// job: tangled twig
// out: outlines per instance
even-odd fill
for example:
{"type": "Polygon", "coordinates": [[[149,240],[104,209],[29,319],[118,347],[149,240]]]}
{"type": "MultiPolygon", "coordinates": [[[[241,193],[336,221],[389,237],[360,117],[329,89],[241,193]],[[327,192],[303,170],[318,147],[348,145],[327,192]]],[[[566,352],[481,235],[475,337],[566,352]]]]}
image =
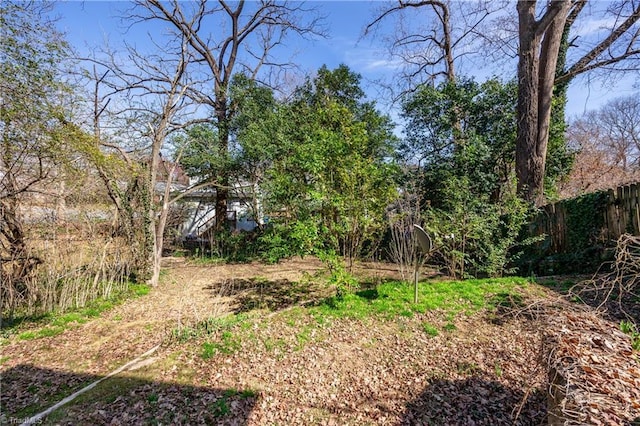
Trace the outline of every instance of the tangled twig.
{"type": "Polygon", "coordinates": [[[602,300],[597,308],[602,308],[607,302],[615,300],[620,310],[625,316],[630,317],[624,308],[623,301],[627,296],[637,297],[640,289],[640,237],[628,234],[622,234],[617,241],[614,261],[603,264],[599,270],[591,279],[579,283],[571,289],[570,293],[580,297],[592,292],[595,299],[602,300]],[[609,267],[611,271],[603,275],[602,270],[609,267]]]}

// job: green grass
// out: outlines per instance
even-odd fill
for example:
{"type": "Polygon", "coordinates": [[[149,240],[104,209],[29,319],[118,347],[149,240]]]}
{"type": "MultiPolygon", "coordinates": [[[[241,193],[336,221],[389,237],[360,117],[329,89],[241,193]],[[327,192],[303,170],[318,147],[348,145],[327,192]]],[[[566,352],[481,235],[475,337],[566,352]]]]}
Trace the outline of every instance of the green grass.
{"type": "Polygon", "coordinates": [[[472,313],[484,308],[495,308],[498,303],[503,302],[507,295],[513,295],[512,299],[518,299],[517,290],[527,287],[529,281],[525,278],[511,277],[512,278],[481,279],[462,281],[420,282],[418,304],[413,304],[413,286],[406,283],[394,281],[378,285],[376,289],[347,294],[341,297],[333,297],[326,300],[320,305],[314,308],[326,316],[358,319],[373,315],[381,315],[387,318],[394,318],[400,316],[410,317],[414,314],[438,309],[454,313],[472,313]],[[502,298],[494,299],[495,295],[502,295],[502,298]]]}
{"type": "Polygon", "coordinates": [[[450,332],[455,331],[457,328],[451,321],[443,326],[443,330],[450,332]]]}
{"type": "Polygon", "coordinates": [[[248,314],[232,314],[224,317],[206,320],[193,326],[174,329],[173,336],[178,342],[182,343],[193,338],[216,336],[201,344],[200,355],[203,359],[209,359],[221,354],[232,354],[239,350],[243,342],[252,339],[263,344],[266,351],[271,352],[288,346],[295,351],[302,350],[314,337],[314,330],[321,330],[331,323],[332,319],[364,319],[370,317],[376,317],[390,320],[405,317],[411,318],[417,314],[437,309],[443,311],[446,323],[440,329],[429,323],[423,323],[423,331],[429,336],[434,337],[443,332],[454,332],[457,328],[453,321],[459,313],[471,314],[481,309],[495,310],[501,306],[524,303],[522,293],[530,282],[522,277],[478,280],[431,282],[424,282],[420,284],[419,304],[413,304],[413,285],[401,282],[391,282],[380,284],[375,288],[346,294],[341,297],[331,297],[314,306],[306,307],[295,307],[282,316],[282,326],[294,329],[293,334],[294,340],[288,343],[281,339],[266,338],[258,339],[252,333],[251,328],[260,322],[248,314]]]}
{"type": "Polygon", "coordinates": [[[76,323],[80,324],[88,322],[88,316],[83,314],[83,312],[78,311],[76,312],[71,312],[64,314],[62,314],[52,320],[51,324],[58,326],[66,326],[71,323],[76,323]]]}
{"type": "Polygon", "coordinates": [[[640,333],[634,323],[627,321],[620,321],[620,330],[624,333],[630,336],[632,349],[640,352],[640,333]]]}
{"type": "Polygon", "coordinates": [[[268,352],[272,352],[276,349],[278,349],[283,350],[286,346],[286,342],[283,338],[278,338],[274,339],[270,337],[267,337],[262,340],[263,346],[264,344],[264,349],[268,352]]]}
{"type": "Polygon", "coordinates": [[[303,349],[307,342],[311,341],[311,328],[308,326],[302,327],[302,330],[298,333],[296,335],[296,341],[297,343],[294,349],[294,350],[298,351],[302,349],[303,349]]]}
{"type": "Polygon", "coordinates": [[[462,375],[469,376],[473,375],[480,370],[479,369],[479,368],[475,363],[466,361],[460,361],[456,363],[457,372],[462,375]]]}
{"type": "Polygon", "coordinates": [[[220,398],[215,401],[211,406],[210,409],[214,417],[219,418],[228,415],[231,411],[229,407],[229,399],[235,397],[242,399],[253,398],[257,396],[257,392],[250,389],[240,391],[235,389],[227,389],[220,398]]]}
{"type": "Polygon", "coordinates": [[[251,389],[240,390],[234,389],[227,389],[226,391],[225,389],[223,396],[227,398],[232,397],[239,397],[242,399],[252,398],[257,396],[258,394],[257,392],[251,389]]]}
{"type": "Polygon", "coordinates": [[[238,327],[244,330],[250,328],[252,324],[249,320],[250,316],[244,313],[239,314],[232,314],[221,317],[207,319],[193,325],[177,327],[172,329],[171,334],[172,340],[182,343],[192,339],[207,336],[222,331],[228,331],[238,327]]]}
{"type": "Polygon", "coordinates": [[[215,418],[223,417],[230,413],[230,409],[228,405],[227,398],[223,397],[214,402],[211,407],[211,411],[215,418]]]}
{"type": "Polygon", "coordinates": [[[138,297],[147,295],[151,290],[150,286],[146,284],[130,284],[129,287],[129,291],[133,296],[138,297]]]}
{"type": "Polygon", "coordinates": [[[227,330],[222,333],[219,341],[204,342],[202,345],[202,350],[201,357],[204,359],[208,359],[212,358],[218,354],[222,354],[229,355],[234,353],[240,349],[241,345],[241,341],[238,336],[227,330]]]}
{"type": "Polygon", "coordinates": [[[426,334],[431,337],[435,337],[440,334],[439,333],[438,329],[434,326],[428,323],[424,323],[423,325],[423,329],[426,334]]]}
{"type": "Polygon", "coordinates": [[[341,297],[330,297],[313,306],[299,306],[290,308],[280,316],[281,326],[291,330],[291,339],[268,337],[257,337],[254,328],[260,328],[264,323],[253,313],[230,314],[222,317],[208,319],[198,323],[173,329],[172,336],[174,342],[181,344],[193,339],[204,339],[198,346],[199,356],[204,360],[223,355],[231,355],[241,350],[243,344],[260,345],[267,352],[281,352],[286,348],[293,351],[303,350],[310,342],[322,338],[322,331],[335,320],[376,318],[391,320],[413,317],[418,314],[433,310],[443,311],[444,325],[435,326],[424,322],[422,328],[426,335],[432,337],[456,331],[455,318],[460,314],[471,314],[482,309],[495,310],[502,306],[522,304],[530,281],[523,278],[492,279],[457,281],[421,282],[419,289],[419,303],[413,304],[414,290],[412,284],[396,281],[380,284],[375,287],[346,294],[341,297]]]}
{"type": "Polygon", "coordinates": [[[197,254],[190,256],[190,261],[197,265],[201,266],[205,266],[222,265],[228,263],[227,259],[223,257],[217,256],[212,256],[199,254],[195,253],[197,254]]]}
{"type": "Polygon", "coordinates": [[[16,334],[19,340],[28,340],[54,336],[61,334],[67,329],[85,323],[94,318],[98,317],[104,312],[112,309],[126,300],[143,296],[149,293],[150,287],[144,284],[135,284],[131,283],[126,291],[119,293],[108,299],[98,299],[90,302],[87,306],[73,309],[63,312],[52,312],[31,316],[27,316],[19,317],[10,322],[3,322],[2,338],[7,338],[16,334]]]}
{"type": "Polygon", "coordinates": [[[62,326],[47,326],[36,330],[26,331],[18,334],[18,339],[23,340],[30,340],[42,338],[47,337],[52,337],[60,334],[64,332],[66,328],[62,326]]]}

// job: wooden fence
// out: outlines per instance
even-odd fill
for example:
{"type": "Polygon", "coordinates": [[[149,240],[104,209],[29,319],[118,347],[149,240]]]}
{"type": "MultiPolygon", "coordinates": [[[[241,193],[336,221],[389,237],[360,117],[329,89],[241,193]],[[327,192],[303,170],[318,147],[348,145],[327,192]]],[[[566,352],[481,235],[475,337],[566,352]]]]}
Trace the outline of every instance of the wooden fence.
{"type": "Polygon", "coordinates": [[[558,202],[544,206],[537,218],[530,226],[530,235],[545,235],[544,250],[547,254],[569,253],[595,246],[609,247],[613,246],[620,235],[627,233],[634,235],[640,235],[640,182],[613,189],[558,202]]]}

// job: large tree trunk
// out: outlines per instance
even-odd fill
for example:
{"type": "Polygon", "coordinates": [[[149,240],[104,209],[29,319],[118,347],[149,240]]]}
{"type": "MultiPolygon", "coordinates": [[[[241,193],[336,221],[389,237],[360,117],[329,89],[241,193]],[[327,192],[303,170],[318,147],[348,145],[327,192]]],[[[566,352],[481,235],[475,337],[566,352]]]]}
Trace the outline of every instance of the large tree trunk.
{"type": "Polygon", "coordinates": [[[535,201],[535,188],[539,186],[536,177],[536,171],[539,167],[540,160],[536,156],[538,113],[538,87],[537,83],[539,68],[538,52],[539,48],[539,38],[536,34],[535,19],[535,3],[522,1],[518,3],[519,29],[519,51],[518,74],[517,126],[516,153],[516,172],[518,184],[518,191],[526,200],[535,201]]]}
{"type": "Polygon", "coordinates": [[[518,181],[518,191],[525,199],[539,205],[544,203],[544,185],[545,169],[556,68],[564,27],[572,3],[568,0],[562,0],[552,4],[540,20],[536,20],[536,1],[518,1],[519,30],[518,99],[517,110],[518,124],[516,146],[516,173],[518,181]]]}

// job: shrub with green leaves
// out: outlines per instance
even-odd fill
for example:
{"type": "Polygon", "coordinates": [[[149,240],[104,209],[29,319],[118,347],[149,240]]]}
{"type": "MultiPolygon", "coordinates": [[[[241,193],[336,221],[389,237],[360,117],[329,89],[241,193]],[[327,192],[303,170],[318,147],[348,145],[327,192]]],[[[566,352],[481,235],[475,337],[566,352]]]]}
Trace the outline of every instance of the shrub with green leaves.
{"type": "Polygon", "coordinates": [[[480,84],[470,79],[461,78],[454,82],[444,83],[436,87],[426,85],[419,88],[403,102],[403,116],[408,121],[405,140],[400,152],[408,162],[420,159],[420,164],[409,169],[408,176],[422,201],[421,214],[424,228],[433,236],[436,249],[431,259],[453,277],[483,276],[498,276],[511,271],[511,263],[518,252],[517,248],[531,241],[519,241],[519,234],[529,215],[529,206],[515,195],[514,160],[516,86],[513,82],[505,83],[492,79],[480,84]]]}
{"type": "Polygon", "coordinates": [[[291,102],[281,106],[282,121],[274,135],[279,144],[269,147],[270,165],[266,171],[263,188],[265,192],[265,205],[268,210],[287,213],[273,219],[288,229],[285,234],[292,253],[309,253],[316,249],[333,251],[351,260],[360,256],[366,248],[376,246],[386,227],[385,210],[396,194],[395,175],[396,169],[390,160],[396,140],[390,119],[376,110],[374,103],[365,101],[363,92],[359,85],[360,77],[343,65],[332,71],[323,66],[317,76],[298,88],[291,102]]]}
{"type": "Polygon", "coordinates": [[[518,248],[530,243],[529,239],[521,242],[519,238],[521,227],[527,223],[529,215],[529,205],[513,195],[499,204],[490,202],[488,197],[472,193],[469,189],[468,177],[452,177],[443,184],[443,192],[448,195],[441,208],[427,208],[423,215],[425,229],[432,235],[436,249],[431,261],[445,268],[446,272],[453,277],[487,276],[494,277],[513,272],[513,262],[519,255],[518,248]]]}

